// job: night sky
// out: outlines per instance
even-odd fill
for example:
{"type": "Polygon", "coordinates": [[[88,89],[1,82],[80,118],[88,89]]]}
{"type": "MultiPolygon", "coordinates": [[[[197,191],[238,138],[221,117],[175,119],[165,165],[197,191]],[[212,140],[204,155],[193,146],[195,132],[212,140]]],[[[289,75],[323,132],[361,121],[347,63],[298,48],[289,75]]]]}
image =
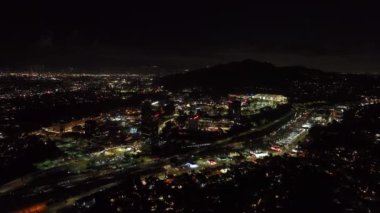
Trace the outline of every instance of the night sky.
{"type": "Polygon", "coordinates": [[[99,2],[89,1],[85,2],[51,1],[47,3],[35,3],[29,0],[28,3],[16,3],[1,6],[0,32],[0,66],[4,69],[19,69],[28,67],[45,65],[46,69],[57,69],[71,67],[92,71],[132,71],[148,69],[152,66],[157,65],[168,71],[198,68],[203,66],[249,58],[273,63],[277,65],[301,65],[327,71],[380,73],[380,18],[379,7],[358,1],[281,1],[255,1],[242,3],[219,1],[176,1],[137,1],[138,3],[112,3],[108,1],[99,2]]]}

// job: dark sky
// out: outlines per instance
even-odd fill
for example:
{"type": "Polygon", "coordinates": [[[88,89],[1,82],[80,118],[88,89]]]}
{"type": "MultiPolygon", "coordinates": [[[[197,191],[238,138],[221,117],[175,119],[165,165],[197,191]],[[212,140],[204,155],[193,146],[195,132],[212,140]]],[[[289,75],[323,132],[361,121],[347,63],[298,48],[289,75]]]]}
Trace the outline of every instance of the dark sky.
{"type": "Polygon", "coordinates": [[[62,1],[51,1],[47,3],[32,1],[2,5],[0,13],[0,67],[17,68],[42,65],[51,68],[65,68],[70,66],[90,70],[104,70],[131,71],[155,65],[170,69],[178,69],[195,68],[218,63],[249,58],[271,62],[277,65],[302,65],[327,71],[350,72],[369,72],[380,73],[380,18],[379,7],[358,1],[234,1],[177,1],[136,1],[137,3],[119,3],[87,1],[76,2],[62,1]]]}

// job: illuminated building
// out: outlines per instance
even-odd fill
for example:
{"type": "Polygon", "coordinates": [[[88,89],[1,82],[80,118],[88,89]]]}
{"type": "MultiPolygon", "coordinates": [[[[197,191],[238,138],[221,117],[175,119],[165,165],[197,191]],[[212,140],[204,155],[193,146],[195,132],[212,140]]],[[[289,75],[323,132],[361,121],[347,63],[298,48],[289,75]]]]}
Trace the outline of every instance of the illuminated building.
{"type": "Polygon", "coordinates": [[[158,140],[158,123],[159,113],[154,114],[151,101],[145,101],[142,103],[141,110],[141,134],[145,137],[151,140],[152,144],[153,143],[158,140]]]}
{"type": "Polygon", "coordinates": [[[195,116],[190,117],[188,122],[189,130],[193,131],[197,131],[199,127],[199,119],[200,119],[199,115],[195,115],[195,116]]]}
{"type": "Polygon", "coordinates": [[[267,101],[272,101],[280,103],[287,103],[287,97],[283,96],[284,95],[268,94],[257,94],[251,97],[254,99],[255,99],[267,101]]]}

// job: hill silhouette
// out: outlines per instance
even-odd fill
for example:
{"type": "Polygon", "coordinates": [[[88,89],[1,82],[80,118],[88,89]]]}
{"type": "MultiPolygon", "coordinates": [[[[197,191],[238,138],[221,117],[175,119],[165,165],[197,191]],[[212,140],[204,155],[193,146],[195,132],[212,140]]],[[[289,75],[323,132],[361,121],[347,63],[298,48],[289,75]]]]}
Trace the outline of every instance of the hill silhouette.
{"type": "Polygon", "coordinates": [[[257,87],[262,86],[269,86],[275,89],[279,89],[283,90],[289,88],[289,82],[296,80],[304,80],[325,77],[332,75],[336,75],[338,74],[326,73],[318,70],[305,68],[305,67],[298,66],[278,67],[266,62],[262,62],[246,59],[248,60],[217,65],[209,68],[205,68],[178,74],[165,76],[160,79],[160,84],[169,89],[181,89],[191,87],[197,87],[221,89],[228,87],[230,88],[251,86],[253,85],[257,87]]]}

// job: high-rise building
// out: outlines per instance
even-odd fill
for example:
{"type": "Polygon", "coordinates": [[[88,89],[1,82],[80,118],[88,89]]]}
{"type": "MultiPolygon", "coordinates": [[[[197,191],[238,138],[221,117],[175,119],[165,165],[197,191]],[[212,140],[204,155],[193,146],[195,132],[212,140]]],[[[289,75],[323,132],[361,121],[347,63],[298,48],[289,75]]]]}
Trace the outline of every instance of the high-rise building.
{"type": "Polygon", "coordinates": [[[141,132],[143,136],[151,140],[152,143],[155,143],[158,139],[158,117],[160,116],[155,115],[153,110],[152,107],[152,103],[149,101],[145,101],[142,103],[141,110],[141,132]]]}
{"type": "Polygon", "coordinates": [[[229,102],[228,107],[229,115],[230,117],[235,119],[239,119],[241,114],[241,101],[237,100],[232,100],[234,101],[229,102]]]}
{"type": "Polygon", "coordinates": [[[95,134],[98,126],[97,122],[94,120],[87,120],[86,122],[85,120],[84,130],[86,135],[91,135],[95,134]]]}
{"type": "Polygon", "coordinates": [[[188,126],[189,130],[193,131],[197,131],[199,127],[199,119],[200,119],[199,115],[194,115],[196,116],[191,116],[188,121],[188,126]]]}

